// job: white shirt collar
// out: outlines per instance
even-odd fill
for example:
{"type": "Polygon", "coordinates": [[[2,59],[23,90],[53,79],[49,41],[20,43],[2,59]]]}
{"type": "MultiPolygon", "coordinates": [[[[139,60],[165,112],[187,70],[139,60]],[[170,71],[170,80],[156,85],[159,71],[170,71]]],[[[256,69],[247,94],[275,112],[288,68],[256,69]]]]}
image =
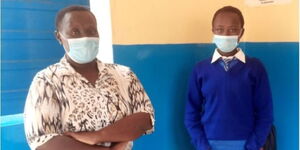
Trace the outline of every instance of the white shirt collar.
{"type": "MultiPolygon", "coordinates": [[[[238,52],[232,57],[234,57],[241,61],[241,62],[246,63],[245,55],[243,51],[239,48],[238,47],[238,52]]],[[[227,58],[224,56],[220,55],[220,53],[216,50],[218,49],[215,49],[211,62],[212,63],[213,63],[221,57],[222,58],[227,58]]],[[[233,56],[228,56],[231,57],[233,56]]]]}

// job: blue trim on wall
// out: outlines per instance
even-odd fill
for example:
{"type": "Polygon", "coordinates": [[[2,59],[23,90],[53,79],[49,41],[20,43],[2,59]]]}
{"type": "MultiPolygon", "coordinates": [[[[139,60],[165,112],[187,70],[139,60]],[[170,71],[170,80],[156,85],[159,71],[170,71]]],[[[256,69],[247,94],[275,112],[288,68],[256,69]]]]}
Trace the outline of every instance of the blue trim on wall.
{"type": "Polygon", "coordinates": [[[1,150],[30,150],[30,149],[27,143],[24,130],[24,126],[23,124],[19,124],[17,125],[2,127],[1,128],[1,150]]]}
{"type": "MultiPolygon", "coordinates": [[[[144,136],[136,141],[133,149],[153,150],[151,149],[193,150],[190,140],[183,124],[183,114],[185,102],[185,95],[188,77],[194,65],[199,61],[211,56],[215,47],[213,44],[160,44],[158,45],[114,45],[114,58],[115,62],[121,64],[129,66],[137,75],[143,84],[154,106],[156,113],[156,131],[151,135],[144,136]]],[[[239,44],[247,55],[260,59],[265,66],[269,76],[273,96],[274,114],[275,118],[274,123],[277,129],[278,150],[298,150],[298,136],[299,126],[298,122],[299,118],[298,112],[299,86],[298,88],[299,78],[298,80],[299,72],[299,42],[252,43],[248,42],[239,44]]]]}
{"type": "Polygon", "coordinates": [[[1,122],[0,127],[6,127],[10,126],[19,125],[24,123],[24,117],[22,113],[20,114],[9,115],[1,116],[0,119],[1,122]]]}

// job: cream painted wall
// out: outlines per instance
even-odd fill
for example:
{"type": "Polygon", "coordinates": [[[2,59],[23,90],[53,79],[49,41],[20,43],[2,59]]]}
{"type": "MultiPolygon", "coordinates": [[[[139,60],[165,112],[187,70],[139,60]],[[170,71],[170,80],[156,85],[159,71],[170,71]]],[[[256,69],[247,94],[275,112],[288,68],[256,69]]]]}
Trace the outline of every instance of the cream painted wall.
{"type": "Polygon", "coordinates": [[[245,33],[242,41],[259,42],[297,42],[299,39],[299,11],[298,0],[291,0],[291,2],[286,4],[276,5],[272,4],[270,5],[253,7],[246,5],[245,0],[232,0],[228,1],[212,0],[207,1],[203,0],[133,0],[122,1],[118,0],[111,0],[112,22],[112,28],[113,44],[156,44],[189,43],[210,43],[212,38],[211,27],[211,20],[215,11],[223,6],[230,5],[237,7],[243,12],[245,19],[245,33]]]}

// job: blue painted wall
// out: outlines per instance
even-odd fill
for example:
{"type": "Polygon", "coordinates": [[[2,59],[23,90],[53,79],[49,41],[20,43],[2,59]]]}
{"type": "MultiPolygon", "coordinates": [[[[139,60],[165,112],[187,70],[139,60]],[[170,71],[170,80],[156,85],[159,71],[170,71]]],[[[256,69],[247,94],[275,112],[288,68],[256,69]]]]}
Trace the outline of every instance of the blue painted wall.
{"type": "MultiPolygon", "coordinates": [[[[64,52],[63,48],[59,45],[54,36],[55,25],[55,17],[58,10],[69,5],[74,4],[89,5],[89,0],[40,0],[36,1],[20,0],[2,0],[1,11],[1,32],[2,36],[1,41],[1,68],[1,117],[8,115],[18,114],[23,112],[24,105],[29,86],[36,72],[57,61],[63,56],[64,52]]],[[[29,149],[26,142],[24,133],[23,124],[13,126],[1,127],[1,150],[24,150],[29,149]]]]}
{"type": "MultiPolygon", "coordinates": [[[[183,118],[187,81],[192,68],[196,62],[200,61],[212,55],[214,48],[212,44],[167,44],[165,45],[114,45],[114,59],[116,63],[123,64],[131,67],[143,84],[147,92],[151,99],[156,111],[156,131],[151,135],[144,136],[135,142],[134,150],[151,150],[155,149],[176,150],[192,150],[193,148],[190,142],[189,137],[183,124],[183,118]]],[[[298,93],[299,59],[299,43],[242,43],[241,46],[248,55],[259,58],[264,64],[269,75],[272,90],[274,105],[275,125],[277,129],[278,150],[298,150],[298,101],[299,97],[298,93]]]]}

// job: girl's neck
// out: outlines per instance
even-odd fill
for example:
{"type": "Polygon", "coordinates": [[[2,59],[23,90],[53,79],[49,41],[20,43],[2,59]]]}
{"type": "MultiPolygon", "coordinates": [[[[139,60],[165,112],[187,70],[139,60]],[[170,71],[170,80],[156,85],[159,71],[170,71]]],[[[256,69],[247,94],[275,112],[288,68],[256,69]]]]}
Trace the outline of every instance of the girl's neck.
{"type": "Polygon", "coordinates": [[[220,51],[222,50],[217,49],[217,51],[218,51],[220,55],[228,57],[230,56],[234,56],[238,51],[238,49],[236,48],[232,51],[227,53],[225,52],[220,51]]]}

